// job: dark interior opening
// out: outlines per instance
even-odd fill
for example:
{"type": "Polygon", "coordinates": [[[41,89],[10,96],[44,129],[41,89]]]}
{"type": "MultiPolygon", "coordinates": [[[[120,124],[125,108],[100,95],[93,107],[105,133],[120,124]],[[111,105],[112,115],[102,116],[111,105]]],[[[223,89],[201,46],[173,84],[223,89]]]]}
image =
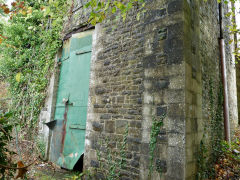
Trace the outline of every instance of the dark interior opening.
{"type": "Polygon", "coordinates": [[[84,155],[83,153],[75,165],[73,169],[75,171],[77,171],[82,172],[83,170],[83,163],[84,155]]]}

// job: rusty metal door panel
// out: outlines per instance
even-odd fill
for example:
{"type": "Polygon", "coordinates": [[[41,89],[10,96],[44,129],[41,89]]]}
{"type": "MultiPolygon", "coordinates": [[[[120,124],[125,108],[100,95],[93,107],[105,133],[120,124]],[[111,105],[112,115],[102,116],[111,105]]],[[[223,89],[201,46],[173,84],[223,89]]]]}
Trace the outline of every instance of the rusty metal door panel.
{"type": "Polygon", "coordinates": [[[65,60],[69,59],[69,54],[68,50],[64,48],[63,51],[62,56],[60,60],[62,64],[61,66],[59,80],[57,95],[55,110],[54,121],[55,119],[56,123],[55,127],[53,127],[52,132],[52,138],[50,148],[50,159],[51,161],[56,163],[58,160],[60,156],[62,146],[62,142],[61,141],[63,133],[62,133],[64,122],[64,118],[65,106],[62,101],[65,96],[66,98],[68,94],[69,94],[67,90],[67,86],[66,82],[68,81],[65,75],[66,74],[68,74],[69,70],[68,65],[69,67],[69,63],[65,60]]]}
{"type": "Polygon", "coordinates": [[[62,131],[63,121],[59,120],[57,122],[56,120],[56,125],[55,125],[53,130],[52,131],[52,138],[50,148],[50,155],[51,159],[49,159],[53,162],[57,162],[60,155],[61,145],[61,143],[60,139],[62,139],[62,131]]]}
{"type": "Polygon", "coordinates": [[[69,56],[66,56],[61,59],[62,64],[57,95],[57,100],[55,114],[55,120],[63,122],[61,131],[62,135],[61,138],[58,138],[58,142],[61,142],[61,148],[56,148],[61,152],[57,155],[58,157],[57,164],[63,167],[68,169],[72,169],[79,159],[84,152],[85,138],[85,134],[87,114],[88,95],[89,87],[90,69],[91,53],[91,49],[92,35],[87,35],[89,36],[78,38],[72,38],[70,45],[70,52],[69,56]]]}

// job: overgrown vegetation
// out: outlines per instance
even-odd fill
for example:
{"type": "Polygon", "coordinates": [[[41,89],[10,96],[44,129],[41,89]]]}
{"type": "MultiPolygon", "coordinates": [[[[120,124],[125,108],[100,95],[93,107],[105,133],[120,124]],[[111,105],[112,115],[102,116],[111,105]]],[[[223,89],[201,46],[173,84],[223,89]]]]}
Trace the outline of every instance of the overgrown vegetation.
{"type": "MultiPolygon", "coordinates": [[[[9,90],[11,95],[12,103],[10,108],[13,113],[12,120],[13,121],[19,124],[27,130],[36,128],[36,125],[41,107],[42,107],[46,94],[46,88],[48,84],[49,78],[53,70],[54,58],[58,49],[61,45],[61,40],[60,35],[62,28],[63,18],[67,11],[67,4],[65,0],[51,1],[47,2],[43,0],[33,1],[27,0],[29,1],[17,1],[16,3],[12,3],[12,8],[10,18],[7,23],[3,26],[2,33],[3,41],[0,45],[1,58],[0,63],[0,77],[9,84],[9,90]]],[[[26,131],[28,135],[30,131],[26,131]]]]}
{"type": "Polygon", "coordinates": [[[208,94],[209,103],[207,106],[209,118],[207,122],[205,122],[204,127],[203,137],[200,143],[200,147],[198,157],[198,179],[204,179],[215,178],[215,173],[213,168],[209,168],[211,167],[215,164],[218,159],[218,158],[222,152],[221,142],[222,142],[224,138],[223,129],[223,96],[222,87],[220,84],[219,90],[216,91],[218,94],[214,93],[213,80],[211,79],[209,80],[208,89],[209,89],[208,94]]]}
{"type": "MultiPolygon", "coordinates": [[[[10,135],[12,129],[12,125],[9,121],[9,117],[10,118],[12,114],[10,113],[6,113],[0,112],[0,162],[2,165],[6,165],[8,164],[7,153],[11,153],[6,147],[11,140],[13,138],[10,135]]],[[[4,179],[5,177],[5,173],[4,175],[5,169],[5,168],[0,167],[0,179],[4,179]]]]}
{"type": "Polygon", "coordinates": [[[222,152],[216,163],[214,167],[216,179],[239,179],[240,177],[240,134],[238,129],[233,141],[230,144],[224,141],[221,144],[221,148],[222,152]]]}
{"type": "Polygon", "coordinates": [[[218,180],[225,179],[239,179],[240,177],[240,134],[238,129],[233,141],[232,141],[230,145],[228,142],[222,140],[218,145],[218,150],[217,148],[218,156],[215,157],[215,159],[212,158],[213,154],[210,154],[212,161],[207,161],[209,155],[209,151],[206,146],[207,145],[201,144],[201,155],[199,159],[201,164],[198,179],[220,179],[218,180]]]}
{"type": "Polygon", "coordinates": [[[116,15],[117,13],[116,19],[118,19],[122,18],[124,22],[126,18],[131,9],[133,9],[133,7],[136,7],[137,11],[135,12],[137,20],[138,19],[139,20],[141,16],[146,10],[144,9],[145,5],[145,0],[130,0],[126,1],[118,0],[113,1],[111,0],[104,1],[98,0],[90,0],[85,4],[85,8],[89,8],[90,10],[89,22],[94,25],[97,23],[101,22],[107,18],[105,17],[109,17],[112,15],[116,15]]]}
{"type": "MultiPolygon", "coordinates": [[[[163,125],[163,120],[165,117],[165,115],[163,115],[158,119],[154,116],[153,115],[152,122],[153,124],[152,125],[150,137],[149,150],[150,148],[149,157],[150,155],[149,168],[149,173],[148,175],[151,180],[152,171],[153,173],[154,167],[153,162],[155,158],[154,157],[157,141],[157,138],[160,132],[163,125]]],[[[161,169],[160,168],[156,168],[157,172],[161,173],[161,169]]]]}

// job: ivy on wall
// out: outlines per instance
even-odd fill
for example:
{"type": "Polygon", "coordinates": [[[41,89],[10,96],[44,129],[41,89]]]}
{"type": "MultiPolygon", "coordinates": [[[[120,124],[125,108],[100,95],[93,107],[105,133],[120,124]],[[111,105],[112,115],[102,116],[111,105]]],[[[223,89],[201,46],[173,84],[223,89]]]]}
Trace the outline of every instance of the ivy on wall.
{"type": "Polygon", "coordinates": [[[202,139],[200,143],[200,147],[198,155],[197,154],[198,170],[197,179],[215,179],[215,174],[213,167],[222,152],[222,143],[224,138],[223,129],[223,89],[221,83],[218,90],[214,90],[213,84],[213,80],[211,78],[208,83],[208,95],[209,103],[207,106],[208,121],[204,123],[204,130],[202,139]]]}
{"type": "Polygon", "coordinates": [[[56,53],[62,43],[61,38],[62,25],[64,20],[64,17],[67,13],[68,2],[64,0],[56,0],[47,2],[43,0],[33,1],[27,0],[29,1],[17,1],[12,3],[12,7],[8,22],[2,26],[2,34],[3,40],[0,44],[0,75],[1,79],[9,83],[9,90],[11,94],[12,101],[10,109],[13,114],[12,120],[16,122],[27,129],[29,129],[36,126],[40,111],[46,95],[46,88],[54,66],[53,66],[56,53]]]}
{"type": "Polygon", "coordinates": [[[136,17],[139,20],[142,14],[147,11],[144,9],[146,2],[145,4],[145,0],[130,0],[126,1],[120,0],[109,0],[105,1],[99,0],[91,0],[87,2],[84,7],[90,9],[89,21],[92,25],[96,25],[94,24],[101,22],[107,18],[105,17],[109,17],[115,14],[116,18],[117,19],[123,18],[122,19],[124,22],[129,12],[135,7],[136,7],[137,11],[135,11],[136,17]]]}

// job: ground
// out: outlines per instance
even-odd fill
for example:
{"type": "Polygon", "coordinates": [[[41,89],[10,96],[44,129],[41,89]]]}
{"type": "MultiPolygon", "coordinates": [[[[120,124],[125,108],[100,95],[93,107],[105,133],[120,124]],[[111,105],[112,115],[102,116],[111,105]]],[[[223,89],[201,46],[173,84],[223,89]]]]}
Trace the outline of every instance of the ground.
{"type": "MultiPolygon", "coordinates": [[[[16,147],[16,142],[15,138],[9,145],[8,148],[17,154],[11,155],[9,153],[9,160],[12,164],[16,164],[21,158],[25,166],[34,162],[28,169],[25,179],[30,180],[75,180],[74,175],[79,174],[79,172],[75,172],[62,169],[51,163],[43,161],[42,158],[39,158],[40,153],[35,143],[25,140],[19,140],[16,147]]],[[[231,149],[229,149],[229,145],[227,143],[223,143],[222,149],[222,153],[218,160],[213,168],[215,169],[215,173],[216,177],[215,180],[240,180],[240,128],[238,128],[234,137],[231,145],[231,149]]],[[[17,172],[12,172],[15,173],[17,172]]]]}
{"type": "MultiPolygon", "coordinates": [[[[79,172],[75,172],[62,169],[59,167],[49,162],[44,161],[41,157],[39,158],[40,153],[39,152],[36,147],[35,144],[30,141],[22,140],[18,140],[18,147],[16,146],[16,142],[14,139],[14,141],[10,143],[8,148],[16,154],[12,155],[8,154],[9,160],[12,164],[16,164],[18,161],[22,160],[25,166],[30,164],[33,163],[32,165],[28,167],[28,170],[25,176],[27,180],[71,180],[74,175],[78,173],[79,172]]],[[[14,175],[17,172],[13,172],[14,175]]]]}
{"type": "Polygon", "coordinates": [[[69,171],[57,168],[56,167],[54,168],[48,163],[40,163],[42,164],[37,164],[31,168],[27,175],[29,180],[31,179],[34,180],[62,180],[73,179],[71,178],[74,174],[74,172],[69,171]]]}
{"type": "Polygon", "coordinates": [[[226,180],[224,179],[231,180],[239,180],[240,178],[240,128],[238,128],[231,144],[231,149],[229,149],[229,145],[227,143],[223,143],[222,151],[223,151],[219,159],[216,163],[214,169],[215,169],[216,179],[217,180],[226,180]]]}

